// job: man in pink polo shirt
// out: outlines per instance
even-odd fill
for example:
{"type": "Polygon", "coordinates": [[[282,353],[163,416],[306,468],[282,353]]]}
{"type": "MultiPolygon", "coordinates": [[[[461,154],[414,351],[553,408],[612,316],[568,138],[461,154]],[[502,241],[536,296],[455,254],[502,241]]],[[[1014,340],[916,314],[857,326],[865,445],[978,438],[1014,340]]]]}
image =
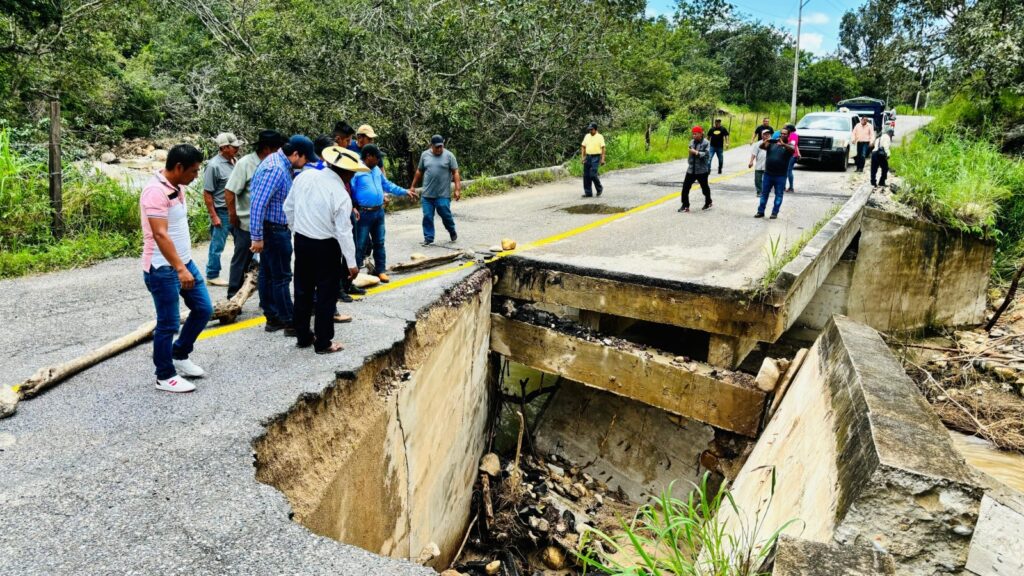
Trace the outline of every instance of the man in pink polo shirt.
{"type": "Polygon", "coordinates": [[[142,259],[143,279],[154,300],[157,319],[153,342],[153,360],[156,367],[156,389],[170,392],[192,392],[196,387],[185,378],[204,377],[205,371],[188,359],[196,339],[212,316],[213,308],[204,280],[192,259],[186,200],[186,187],[197,177],[203,158],[201,152],[191,145],[179,144],[169,150],[164,169],[154,174],[140,194],[140,215],[144,239],[142,259]],[[183,299],[190,313],[175,342],[180,323],[179,298],[183,299]]]}

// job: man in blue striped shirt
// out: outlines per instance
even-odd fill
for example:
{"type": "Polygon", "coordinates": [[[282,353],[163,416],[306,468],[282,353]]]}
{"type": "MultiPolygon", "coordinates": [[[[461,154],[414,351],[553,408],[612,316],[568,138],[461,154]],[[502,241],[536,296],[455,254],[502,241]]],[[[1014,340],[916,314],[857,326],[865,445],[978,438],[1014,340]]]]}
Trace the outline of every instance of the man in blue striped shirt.
{"type": "Polygon", "coordinates": [[[294,135],[280,150],[268,156],[262,161],[254,174],[250,184],[250,235],[252,240],[251,251],[261,254],[259,286],[260,297],[266,319],[265,331],[272,332],[284,329],[287,336],[294,336],[293,319],[293,305],[290,292],[291,275],[292,242],[283,205],[291,188],[293,169],[301,169],[305,164],[319,161],[311,139],[301,135],[294,135]]]}
{"type": "Polygon", "coordinates": [[[380,169],[381,153],[375,144],[365,144],[361,149],[363,161],[371,171],[356,173],[351,182],[353,203],[360,216],[355,225],[356,259],[356,267],[361,266],[372,244],[374,267],[373,273],[385,284],[390,280],[386,272],[385,229],[384,212],[385,192],[397,196],[410,195],[415,199],[417,194],[391,183],[380,169]]]}

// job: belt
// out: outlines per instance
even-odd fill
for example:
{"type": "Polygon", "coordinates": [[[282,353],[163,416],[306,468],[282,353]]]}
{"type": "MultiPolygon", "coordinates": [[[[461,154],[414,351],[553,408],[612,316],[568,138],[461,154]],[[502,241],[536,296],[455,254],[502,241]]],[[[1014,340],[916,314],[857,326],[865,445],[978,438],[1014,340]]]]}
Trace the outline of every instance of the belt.
{"type": "Polygon", "coordinates": [[[382,209],[383,207],[382,205],[379,205],[375,206],[357,206],[357,210],[362,211],[374,211],[382,209]]]}
{"type": "Polygon", "coordinates": [[[264,229],[284,230],[288,230],[288,226],[285,224],[279,224],[268,221],[264,221],[264,229]]]}

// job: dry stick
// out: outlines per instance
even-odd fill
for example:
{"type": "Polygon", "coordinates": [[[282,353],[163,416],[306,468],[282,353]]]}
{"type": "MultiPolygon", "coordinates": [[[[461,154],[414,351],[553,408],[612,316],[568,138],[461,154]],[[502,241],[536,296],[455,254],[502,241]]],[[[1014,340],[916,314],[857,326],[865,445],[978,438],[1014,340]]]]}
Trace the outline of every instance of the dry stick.
{"type": "Polygon", "coordinates": [[[522,444],[525,426],[525,421],[523,413],[517,409],[516,413],[519,420],[519,429],[516,448],[513,472],[511,480],[513,481],[513,485],[518,486],[520,479],[521,473],[519,468],[522,444]]]}
{"type": "Polygon", "coordinates": [[[461,556],[465,546],[467,542],[471,532],[479,516],[478,514],[473,517],[470,523],[463,538],[459,548],[456,554],[448,567],[452,569],[461,556]]]}
{"type": "Polygon", "coordinates": [[[1010,287],[1004,301],[987,324],[985,328],[986,332],[991,331],[1002,314],[1008,307],[1015,295],[1021,275],[1024,273],[1024,264],[1022,264],[1013,277],[1010,287]]]}
{"type": "Polygon", "coordinates": [[[915,363],[905,359],[906,362],[920,371],[925,374],[928,380],[934,387],[938,388],[949,401],[959,408],[974,422],[978,430],[987,437],[991,436],[989,435],[988,428],[977,419],[973,413],[955,399],[949,393],[934,377],[931,373],[915,363]]]}
{"type": "Polygon", "coordinates": [[[482,491],[482,498],[484,507],[485,517],[484,521],[485,529],[489,532],[494,519],[493,504],[490,487],[490,482],[488,473],[484,472],[480,476],[482,491]]]}

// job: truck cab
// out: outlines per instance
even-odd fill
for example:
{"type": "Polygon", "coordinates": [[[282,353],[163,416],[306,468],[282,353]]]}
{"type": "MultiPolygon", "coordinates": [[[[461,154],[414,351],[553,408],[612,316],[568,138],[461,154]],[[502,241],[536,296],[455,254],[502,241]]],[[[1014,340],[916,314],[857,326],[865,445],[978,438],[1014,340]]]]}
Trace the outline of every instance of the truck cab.
{"type": "Polygon", "coordinates": [[[818,112],[805,115],[796,125],[800,155],[797,162],[801,164],[816,163],[828,165],[840,170],[846,170],[851,156],[851,152],[855,153],[850,144],[852,128],[860,121],[860,116],[853,112],[845,111],[843,112],[818,112]]]}

